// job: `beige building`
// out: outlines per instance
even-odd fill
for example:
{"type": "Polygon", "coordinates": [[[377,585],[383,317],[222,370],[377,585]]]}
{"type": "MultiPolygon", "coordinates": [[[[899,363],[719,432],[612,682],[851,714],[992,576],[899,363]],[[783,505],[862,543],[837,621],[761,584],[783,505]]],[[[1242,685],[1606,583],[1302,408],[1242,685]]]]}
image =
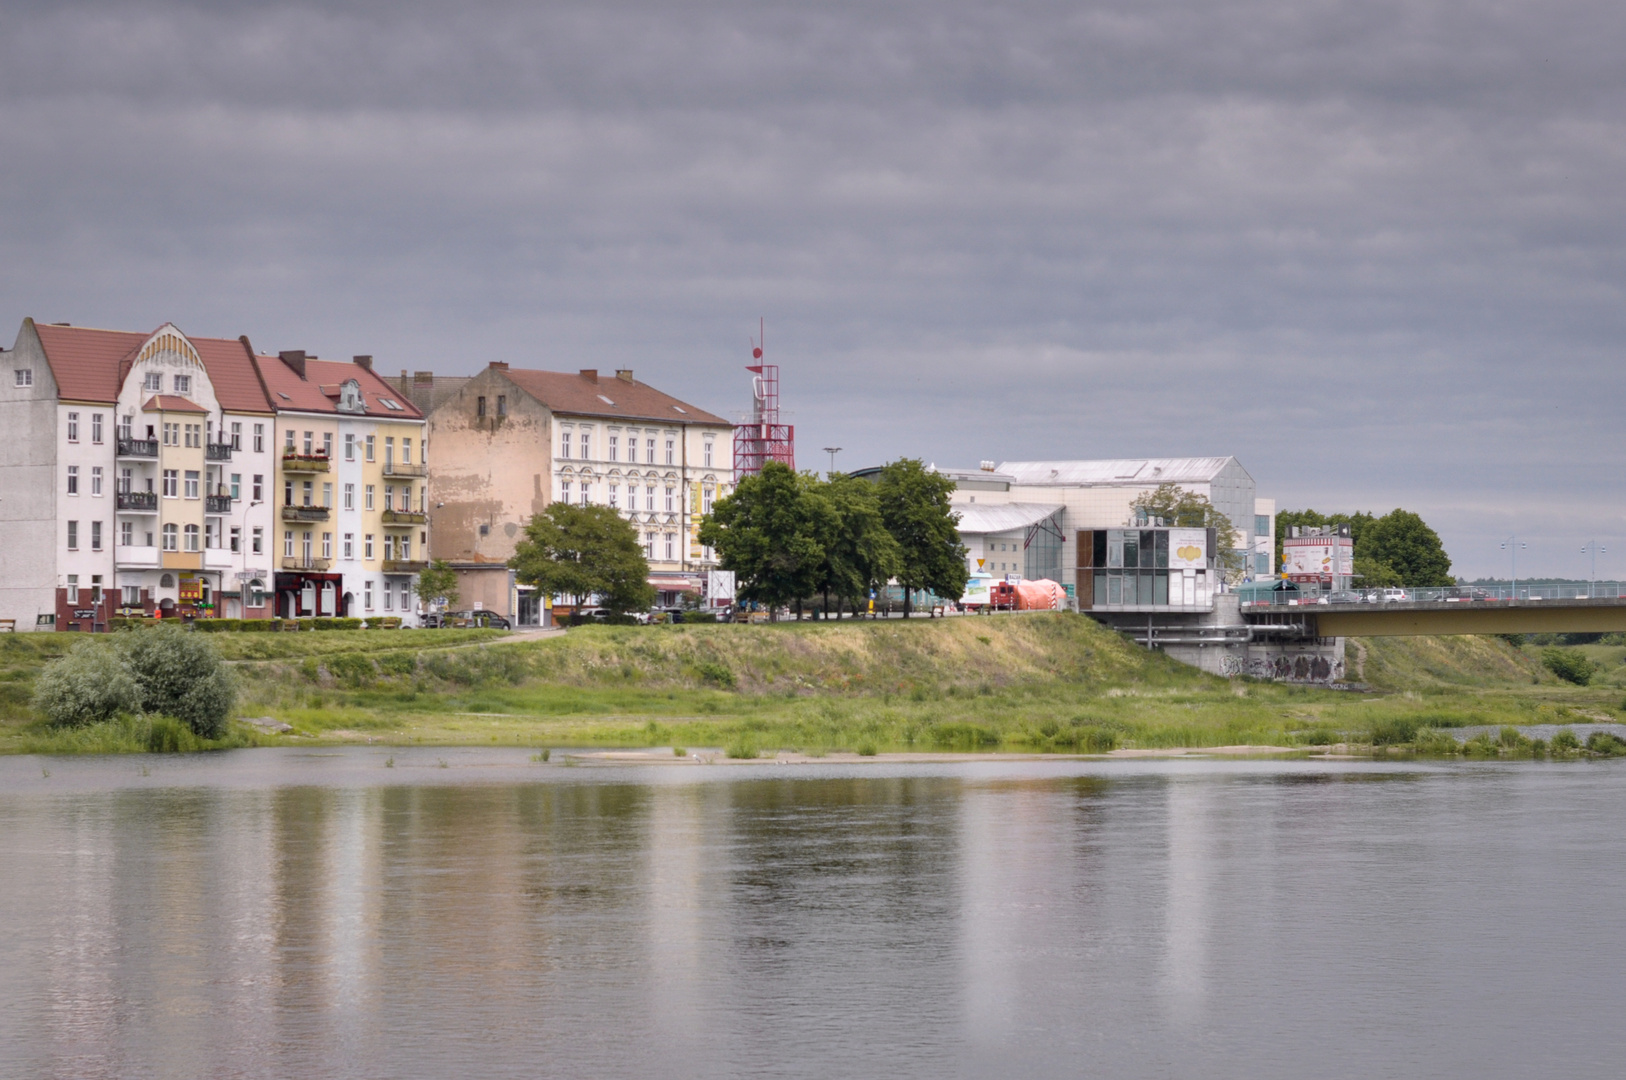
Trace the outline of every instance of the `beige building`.
{"type": "Polygon", "coordinates": [[[429,506],[433,523],[430,557],[449,561],[459,572],[460,607],[493,610],[523,625],[542,621],[544,602],[516,583],[507,565],[530,519],[554,501],[613,506],[637,528],[662,604],[672,604],[683,591],[704,591],[707,571],[715,569],[714,553],[698,544],[700,518],[733,487],[732,423],[637,381],[629,369],[602,378],[595,369],[566,373],[515,369],[498,361],[474,377],[440,378],[422,372],[399,379],[398,389],[426,410],[433,461],[429,477],[429,506]]]}

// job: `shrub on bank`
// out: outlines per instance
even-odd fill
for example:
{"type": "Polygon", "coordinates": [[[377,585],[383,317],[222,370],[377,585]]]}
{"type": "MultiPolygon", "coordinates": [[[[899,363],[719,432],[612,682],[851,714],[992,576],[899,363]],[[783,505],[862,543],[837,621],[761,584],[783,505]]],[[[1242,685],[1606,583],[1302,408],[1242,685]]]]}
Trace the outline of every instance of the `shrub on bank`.
{"type": "Polygon", "coordinates": [[[79,641],[68,655],[47,666],[37,678],[33,707],[56,726],[83,726],[105,721],[120,713],[135,713],[141,708],[140,688],[119,648],[105,639],[79,641]]]}
{"type": "Polygon", "coordinates": [[[123,647],[128,666],[140,690],[142,710],[146,713],[173,717],[185,723],[192,732],[202,738],[217,739],[225,733],[236,695],[229,675],[212,643],[174,626],[164,626],[147,633],[128,636],[123,647]]]}
{"type": "Polygon", "coordinates": [[[1578,649],[1571,648],[1549,647],[1542,651],[1542,662],[1556,677],[1576,685],[1585,686],[1589,684],[1597,666],[1583,653],[1578,649]]]}

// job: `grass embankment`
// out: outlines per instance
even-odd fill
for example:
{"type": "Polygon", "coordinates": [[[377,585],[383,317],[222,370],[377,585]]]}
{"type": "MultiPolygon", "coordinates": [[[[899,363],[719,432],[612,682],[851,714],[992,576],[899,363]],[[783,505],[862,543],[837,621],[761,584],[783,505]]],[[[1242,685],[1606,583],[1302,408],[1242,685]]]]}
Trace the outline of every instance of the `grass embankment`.
{"type": "MultiPolygon", "coordinates": [[[[1619,718],[1619,686],[1572,687],[1545,674],[1536,657],[1493,638],[1364,639],[1349,651],[1372,695],[1214,677],[1144,651],[1085,618],[1065,614],[909,622],[579,628],[555,639],[489,644],[496,632],[349,632],[214,635],[239,679],[241,717],[268,716],[294,726],[291,737],[238,732],[244,743],[372,740],[401,743],[722,747],[742,755],[775,751],[994,750],[1092,752],[1114,749],[1252,745],[1413,744],[1444,749],[1432,730],[1469,725],[1585,722],[1619,718]]],[[[138,732],[118,746],[73,746],[74,733],[52,733],[28,713],[28,685],[45,658],[66,649],[68,635],[17,635],[0,645],[0,750],[138,749],[138,732]]]]}

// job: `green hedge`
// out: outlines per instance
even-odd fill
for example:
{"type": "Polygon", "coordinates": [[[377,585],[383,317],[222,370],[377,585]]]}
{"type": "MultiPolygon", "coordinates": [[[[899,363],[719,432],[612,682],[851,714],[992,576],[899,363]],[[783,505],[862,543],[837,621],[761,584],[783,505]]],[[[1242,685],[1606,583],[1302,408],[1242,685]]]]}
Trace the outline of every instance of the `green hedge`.
{"type": "Polygon", "coordinates": [[[282,619],[201,619],[193,622],[192,627],[201,632],[272,632],[282,628],[282,619]]]}
{"type": "MultiPolygon", "coordinates": [[[[366,629],[400,629],[402,622],[401,617],[391,616],[368,619],[366,629]]],[[[342,620],[355,622],[359,628],[360,620],[342,620]]]]}
{"type": "MultiPolygon", "coordinates": [[[[273,632],[285,630],[306,631],[344,631],[364,629],[363,620],[359,618],[313,617],[292,620],[276,619],[198,619],[189,624],[196,631],[210,633],[233,632],[273,632]]],[[[109,626],[116,630],[175,623],[177,619],[125,618],[110,619],[109,626]]],[[[393,616],[366,620],[366,629],[399,629],[402,622],[402,618],[393,616]]]]}

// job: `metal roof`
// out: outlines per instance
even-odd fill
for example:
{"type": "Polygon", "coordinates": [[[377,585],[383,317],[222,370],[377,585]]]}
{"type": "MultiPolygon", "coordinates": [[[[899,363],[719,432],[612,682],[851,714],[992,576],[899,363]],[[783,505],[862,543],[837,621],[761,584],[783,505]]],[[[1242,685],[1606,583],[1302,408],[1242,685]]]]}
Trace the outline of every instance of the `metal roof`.
{"type": "Polygon", "coordinates": [[[1166,483],[1203,483],[1212,481],[1236,458],[1220,457],[1003,462],[998,467],[998,472],[1012,475],[1014,486],[1142,486],[1166,483]]]}
{"type": "Polygon", "coordinates": [[[1007,532],[1027,528],[1039,523],[1064,509],[1061,505],[1028,503],[974,504],[956,504],[953,508],[960,516],[958,531],[962,534],[983,534],[1007,532]]]}

